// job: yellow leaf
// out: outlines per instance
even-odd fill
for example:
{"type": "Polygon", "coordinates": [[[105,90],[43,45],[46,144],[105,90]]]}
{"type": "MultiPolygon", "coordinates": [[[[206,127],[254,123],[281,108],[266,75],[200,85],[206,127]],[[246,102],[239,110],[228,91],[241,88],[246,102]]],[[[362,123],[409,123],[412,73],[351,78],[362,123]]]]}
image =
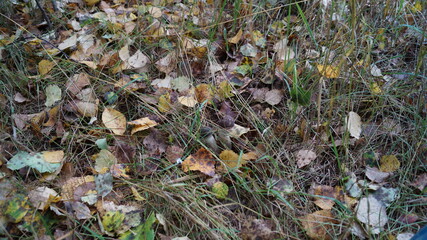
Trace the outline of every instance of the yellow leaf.
{"type": "Polygon", "coordinates": [[[201,172],[209,176],[214,176],[215,174],[215,162],[213,157],[211,153],[207,150],[203,148],[200,148],[196,153],[189,156],[182,162],[182,168],[184,172],[188,172],[190,170],[196,170],[201,172]]]}
{"type": "Polygon", "coordinates": [[[93,6],[101,1],[99,0],[85,0],[85,3],[89,6],[93,6]]]}
{"type": "Polygon", "coordinates": [[[214,193],[216,198],[219,199],[225,199],[227,196],[229,191],[229,187],[225,183],[221,182],[217,182],[213,185],[212,190],[213,194],[214,193]]]}
{"type": "Polygon", "coordinates": [[[119,135],[123,135],[126,130],[126,119],[124,115],[120,112],[114,109],[110,108],[106,108],[103,113],[102,116],[102,120],[105,126],[113,132],[114,134],[119,135]]]}
{"type": "Polygon", "coordinates": [[[242,166],[242,165],[246,163],[241,157],[239,160],[239,155],[233,151],[231,150],[225,150],[221,152],[219,157],[225,165],[229,168],[238,168],[242,166]]]}
{"type": "Polygon", "coordinates": [[[233,44],[237,44],[240,40],[242,38],[243,32],[241,28],[234,37],[228,39],[228,42],[233,44]]]}
{"type": "Polygon", "coordinates": [[[140,201],[145,201],[146,199],[140,195],[140,193],[133,187],[131,187],[131,190],[134,196],[135,200],[140,201]]]}
{"type": "Polygon", "coordinates": [[[374,83],[371,83],[370,88],[371,92],[373,95],[377,95],[382,93],[382,91],[378,84],[376,82],[372,82],[374,83]]]}
{"type": "Polygon", "coordinates": [[[152,120],[147,117],[144,117],[127,123],[130,125],[134,125],[133,129],[131,131],[131,135],[139,131],[145,130],[158,125],[158,123],[157,122],[152,120]]]}
{"type": "Polygon", "coordinates": [[[189,107],[193,107],[198,103],[196,99],[195,100],[194,96],[180,96],[178,99],[179,102],[183,105],[189,107]]]}
{"type": "Polygon", "coordinates": [[[332,227],[337,222],[334,218],[330,210],[321,210],[305,216],[301,219],[303,228],[304,228],[308,236],[313,239],[332,239],[331,236],[335,236],[332,227]]]}
{"type": "Polygon", "coordinates": [[[396,156],[394,155],[386,155],[382,157],[380,161],[381,165],[380,166],[380,171],[385,172],[392,172],[398,170],[400,167],[400,163],[396,156]]]}
{"type": "Polygon", "coordinates": [[[38,65],[38,69],[40,74],[43,75],[44,75],[50,72],[51,70],[55,65],[55,63],[51,61],[47,60],[41,60],[38,65]]]}
{"type": "Polygon", "coordinates": [[[64,159],[64,152],[62,151],[44,151],[42,152],[44,161],[51,163],[61,163],[64,159]]]}
{"type": "Polygon", "coordinates": [[[218,89],[218,93],[220,96],[220,97],[224,99],[227,98],[233,97],[235,95],[232,92],[233,89],[232,88],[231,84],[227,81],[223,81],[219,84],[218,89]]]}
{"type": "Polygon", "coordinates": [[[327,78],[338,78],[340,74],[340,72],[339,68],[329,65],[323,65],[319,64],[318,63],[317,68],[321,75],[327,78]]]}
{"type": "Polygon", "coordinates": [[[159,99],[158,105],[157,107],[159,111],[163,113],[168,112],[171,108],[170,96],[168,92],[167,94],[161,95],[159,99]]]}

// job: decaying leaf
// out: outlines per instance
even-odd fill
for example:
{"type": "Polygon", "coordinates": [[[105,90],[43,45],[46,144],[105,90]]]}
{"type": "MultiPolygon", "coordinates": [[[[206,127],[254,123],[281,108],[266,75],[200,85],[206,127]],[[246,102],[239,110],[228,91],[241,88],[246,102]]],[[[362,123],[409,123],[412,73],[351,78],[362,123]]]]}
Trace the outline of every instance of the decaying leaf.
{"type": "Polygon", "coordinates": [[[217,199],[225,199],[227,197],[229,190],[228,185],[222,182],[217,182],[213,184],[212,191],[217,199]]]}
{"type": "Polygon", "coordinates": [[[361,199],[356,207],[357,211],[357,217],[359,221],[368,225],[371,226],[371,231],[373,234],[377,234],[381,232],[383,228],[388,221],[387,213],[386,212],[386,208],[383,203],[382,203],[372,196],[368,196],[361,199]]]}
{"type": "Polygon", "coordinates": [[[340,74],[340,69],[337,67],[336,67],[329,65],[325,65],[317,64],[317,68],[320,74],[325,77],[328,78],[335,79],[333,78],[338,78],[340,74]]]}
{"type": "Polygon", "coordinates": [[[242,135],[248,132],[249,132],[250,129],[248,128],[246,128],[237,124],[234,124],[232,128],[228,129],[229,134],[231,137],[238,138],[242,135]]]}
{"type": "Polygon", "coordinates": [[[391,173],[387,172],[383,172],[379,170],[379,169],[375,167],[371,167],[367,166],[365,175],[366,173],[367,178],[374,182],[379,183],[381,183],[385,181],[388,177],[392,175],[391,173]]]}
{"type": "Polygon", "coordinates": [[[411,183],[411,186],[416,187],[418,189],[423,192],[426,188],[427,184],[427,173],[424,173],[420,175],[415,179],[415,181],[411,183]]]}
{"type": "Polygon", "coordinates": [[[309,190],[309,194],[315,195],[324,196],[331,198],[333,198],[331,199],[316,197],[314,203],[322,209],[327,210],[331,210],[334,205],[335,205],[335,201],[333,199],[338,199],[336,200],[344,201],[344,194],[341,188],[337,186],[338,187],[333,187],[325,185],[319,185],[315,184],[311,186],[309,190]]]}
{"type": "Polygon", "coordinates": [[[350,133],[351,136],[357,138],[355,139],[359,139],[362,132],[362,125],[360,116],[357,113],[350,111],[347,118],[347,129],[350,133]]]}
{"type": "Polygon", "coordinates": [[[61,167],[64,160],[64,151],[47,151],[36,153],[30,153],[21,151],[16,154],[13,158],[8,161],[7,167],[12,170],[18,170],[24,167],[28,167],[33,168],[42,173],[48,172],[50,173],[54,172],[61,167]]]}
{"type": "Polygon", "coordinates": [[[296,154],[297,164],[298,168],[301,168],[309,164],[314,160],[318,157],[317,156],[316,153],[311,150],[299,150],[296,154]]]}
{"type": "Polygon", "coordinates": [[[110,170],[111,166],[117,163],[117,159],[116,158],[110,151],[103,149],[99,152],[100,153],[94,155],[92,158],[95,159],[95,166],[94,168],[96,172],[101,174],[105,173],[110,170]]]}
{"type": "Polygon", "coordinates": [[[38,69],[40,74],[43,75],[44,75],[50,72],[51,70],[55,65],[55,63],[51,61],[47,60],[41,60],[38,65],[38,69]]]}
{"type": "Polygon", "coordinates": [[[188,172],[190,170],[196,170],[201,172],[209,176],[214,176],[215,174],[215,162],[213,157],[211,153],[207,150],[203,148],[200,148],[196,153],[189,156],[182,162],[182,168],[184,172],[188,172]]]}
{"type": "Polygon", "coordinates": [[[287,46],[288,42],[288,40],[289,39],[285,38],[275,43],[274,48],[275,53],[276,51],[276,57],[278,61],[287,61],[295,58],[295,53],[292,48],[291,48],[287,46]]]}
{"type": "Polygon", "coordinates": [[[266,92],[265,96],[265,100],[268,104],[273,105],[273,106],[279,104],[282,99],[284,95],[282,91],[277,89],[274,89],[267,92],[266,92]]]}
{"type": "Polygon", "coordinates": [[[70,79],[69,78],[66,84],[66,89],[74,96],[78,94],[83,88],[89,85],[90,85],[90,81],[89,76],[85,73],[79,73],[81,74],[77,74],[73,75],[70,79]]]}
{"type": "Polygon", "coordinates": [[[57,101],[61,100],[62,92],[62,90],[56,85],[49,85],[46,89],[46,100],[45,105],[46,107],[50,107],[54,105],[57,101]]]}
{"type": "Polygon", "coordinates": [[[220,158],[227,168],[233,169],[234,168],[239,168],[247,162],[241,158],[240,158],[238,154],[231,150],[226,150],[222,151],[219,157],[221,157],[220,158]]]}
{"type": "Polygon", "coordinates": [[[156,121],[152,120],[147,117],[144,117],[127,123],[130,125],[132,125],[134,126],[132,130],[131,131],[131,135],[132,135],[137,132],[148,129],[152,127],[157,126],[158,124],[156,121]]]}
{"type": "Polygon", "coordinates": [[[161,95],[159,98],[158,105],[157,107],[160,112],[164,113],[169,111],[170,109],[171,111],[171,102],[170,95],[168,92],[167,94],[161,95]]]}
{"type": "Polygon", "coordinates": [[[119,135],[123,135],[125,133],[126,129],[126,119],[124,115],[120,112],[114,109],[110,108],[106,108],[103,113],[102,116],[102,120],[105,126],[109,129],[115,134],[119,135]]]}
{"type": "Polygon", "coordinates": [[[44,210],[53,202],[57,202],[59,199],[59,194],[54,190],[50,188],[46,187],[39,187],[29,192],[28,197],[33,206],[37,207],[40,210],[44,210]]]}
{"type": "Polygon", "coordinates": [[[195,90],[195,94],[196,98],[199,103],[202,103],[207,100],[211,100],[213,96],[211,86],[207,84],[200,84],[196,86],[195,90]]]}
{"type": "MultiPolygon", "coordinates": [[[[69,179],[62,185],[61,198],[64,201],[78,201],[82,200],[82,196],[83,197],[94,194],[96,198],[95,181],[95,177],[92,175],[86,175],[88,176],[80,177],[74,177],[69,179]]],[[[95,197],[95,201],[96,203],[96,199],[95,197]]]]}
{"type": "Polygon", "coordinates": [[[243,33],[242,29],[238,29],[240,30],[236,33],[236,35],[231,38],[228,39],[228,42],[234,44],[236,44],[241,40],[243,33]]]}
{"type": "Polygon", "coordinates": [[[337,222],[332,214],[330,210],[321,210],[307,215],[301,218],[302,225],[308,236],[312,239],[331,239],[335,235],[333,231],[333,225],[337,222]]]}
{"type": "Polygon", "coordinates": [[[400,167],[400,163],[396,156],[394,155],[386,155],[382,157],[380,161],[380,171],[390,173],[388,172],[393,172],[399,169],[400,167]]]}
{"type": "Polygon", "coordinates": [[[241,239],[246,240],[265,240],[278,239],[278,234],[274,231],[271,229],[275,226],[274,225],[271,221],[260,219],[254,219],[248,218],[242,224],[242,229],[239,235],[241,239]]]}

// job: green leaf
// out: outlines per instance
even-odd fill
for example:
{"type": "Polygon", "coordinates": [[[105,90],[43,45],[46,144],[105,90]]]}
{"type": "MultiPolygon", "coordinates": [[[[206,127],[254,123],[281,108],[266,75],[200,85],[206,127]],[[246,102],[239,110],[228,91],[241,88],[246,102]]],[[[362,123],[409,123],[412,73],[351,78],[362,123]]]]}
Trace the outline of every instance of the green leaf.
{"type": "Polygon", "coordinates": [[[30,209],[29,200],[28,202],[28,197],[22,194],[18,194],[8,201],[8,205],[6,209],[5,214],[7,216],[11,219],[12,222],[17,223],[21,221],[30,209]]]}
{"type": "Polygon", "coordinates": [[[154,213],[151,213],[149,217],[146,220],[144,224],[142,224],[132,231],[128,231],[120,236],[120,239],[125,240],[154,240],[155,236],[155,233],[153,229],[152,230],[152,225],[156,222],[156,218],[154,213]]]}
{"type": "Polygon", "coordinates": [[[17,170],[28,166],[28,167],[36,169],[38,172],[43,173],[47,172],[51,173],[56,171],[57,169],[61,167],[61,163],[59,162],[54,162],[54,163],[46,161],[45,156],[44,158],[44,153],[48,153],[49,152],[30,153],[22,151],[20,151],[13,157],[9,161],[7,164],[7,167],[12,170],[17,170]]]}
{"type": "Polygon", "coordinates": [[[108,212],[104,215],[102,220],[102,224],[105,230],[109,232],[115,232],[115,230],[119,229],[122,224],[124,219],[125,219],[125,215],[122,212],[118,211],[112,212],[114,211],[109,211],[111,212],[108,212]]]}

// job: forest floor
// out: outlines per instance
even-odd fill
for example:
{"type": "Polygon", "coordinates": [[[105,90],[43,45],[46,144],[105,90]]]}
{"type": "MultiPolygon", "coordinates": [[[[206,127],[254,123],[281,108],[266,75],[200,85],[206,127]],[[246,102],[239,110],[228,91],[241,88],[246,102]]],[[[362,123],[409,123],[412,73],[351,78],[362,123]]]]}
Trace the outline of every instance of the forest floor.
{"type": "Polygon", "coordinates": [[[125,0],[13,0],[0,3],[0,239],[180,239],[409,239],[427,223],[427,74],[427,5],[425,1],[316,0],[312,1],[239,0],[235,1],[125,0]]]}

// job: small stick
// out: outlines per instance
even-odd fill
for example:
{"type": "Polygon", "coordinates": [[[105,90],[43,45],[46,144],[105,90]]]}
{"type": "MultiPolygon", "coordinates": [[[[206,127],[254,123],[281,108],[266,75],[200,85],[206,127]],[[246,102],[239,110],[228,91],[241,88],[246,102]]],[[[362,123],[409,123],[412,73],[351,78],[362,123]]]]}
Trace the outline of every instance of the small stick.
{"type": "Polygon", "coordinates": [[[52,29],[52,24],[44,9],[41,5],[39,1],[40,0],[35,0],[36,3],[39,9],[41,10],[42,14],[48,25],[49,29],[52,29]]]}

